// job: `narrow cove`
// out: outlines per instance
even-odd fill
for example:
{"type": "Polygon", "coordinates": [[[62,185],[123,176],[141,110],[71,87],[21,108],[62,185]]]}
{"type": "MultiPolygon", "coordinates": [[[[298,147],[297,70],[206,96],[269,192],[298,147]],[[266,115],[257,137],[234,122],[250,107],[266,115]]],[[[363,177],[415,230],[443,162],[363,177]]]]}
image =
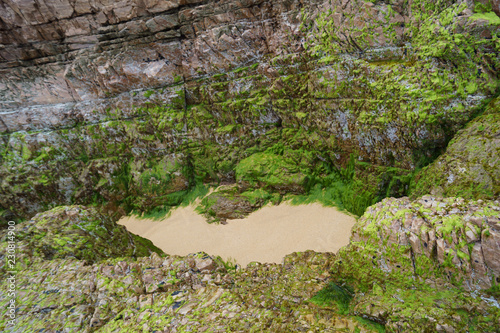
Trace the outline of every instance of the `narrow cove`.
{"type": "Polygon", "coordinates": [[[128,231],[150,240],[166,253],[180,255],[203,251],[211,255],[219,255],[225,260],[235,261],[244,267],[249,263],[255,261],[266,263],[281,263],[284,256],[293,252],[312,250],[319,252],[336,252],[342,247],[348,244],[355,218],[332,207],[324,207],[317,203],[297,206],[282,203],[278,206],[266,206],[243,219],[229,220],[226,225],[220,224],[208,224],[203,217],[195,212],[193,206],[181,207],[173,211],[170,216],[160,221],[141,219],[136,216],[128,216],[121,219],[118,223],[125,226],[128,231]]]}

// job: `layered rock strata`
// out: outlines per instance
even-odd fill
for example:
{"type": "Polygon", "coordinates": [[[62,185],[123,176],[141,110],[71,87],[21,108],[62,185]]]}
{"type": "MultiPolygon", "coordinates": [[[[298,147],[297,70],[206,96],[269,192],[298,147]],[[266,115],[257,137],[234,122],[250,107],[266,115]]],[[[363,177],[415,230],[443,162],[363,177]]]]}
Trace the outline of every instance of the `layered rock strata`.
{"type": "Polygon", "coordinates": [[[332,271],[336,273],[335,279],[353,287],[359,292],[353,300],[353,311],[385,324],[392,331],[467,331],[478,323],[476,316],[467,311],[471,310],[480,312],[485,320],[480,326],[482,331],[490,332],[487,322],[491,322],[498,326],[500,313],[498,302],[498,286],[500,275],[498,255],[500,247],[500,201],[468,201],[461,198],[440,198],[425,196],[412,202],[407,198],[385,200],[369,208],[353,229],[351,243],[340,251],[332,271]],[[468,309],[465,313],[456,316],[461,309],[468,309]]]}
{"type": "MultiPolygon", "coordinates": [[[[302,179],[297,192],[330,182],[324,178],[342,168],[348,168],[349,156],[356,156],[354,177],[351,172],[338,176],[365,196],[343,200],[370,203],[383,196],[407,194],[409,173],[427,163],[443,149],[452,135],[483,107],[483,102],[496,91],[498,52],[495,42],[498,30],[495,12],[476,13],[470,2],[451,1],[435,4],[421,0],[413,3],[369,1],[254,1],[166,1],[109,3],[87,2],[58,2],[35,7],[30,3],[3,2],[2,30],[1,123],[2,129],[0,202],[4,214],[27,216],[55,205],[73,203],[110,203],[123,209],[143,211],[179,203],[178,198],[198,183],[241,181],[255,176],[235,172],[249,169],[239,163],[259,163],[258,158],[277,163],[271,170],[284,167],[282,184],[262,183],[270,192],[302,179]]],[[[361,214],[365,206],[350,210],[361,214]]]]}

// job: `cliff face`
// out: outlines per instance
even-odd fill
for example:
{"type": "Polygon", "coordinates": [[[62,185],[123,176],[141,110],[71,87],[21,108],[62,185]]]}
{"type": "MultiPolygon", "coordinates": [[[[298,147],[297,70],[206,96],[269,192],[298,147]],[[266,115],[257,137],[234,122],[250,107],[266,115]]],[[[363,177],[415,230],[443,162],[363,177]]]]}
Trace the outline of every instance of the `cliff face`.
{"type": "MultiPolygon", "coordinates": [[[[19,225],[19,321],[12,331],[26,332],[24,318],[30,318],[30,328],[59,329],[76,321],[67,331],[124,330],[181,330],[199,325],[200,330],[233,331],[257,327],[264,330],[379,331],[385,326],[389,331],[486,331],[499,325],[498,293],[499,206],[498,195],[498,89],[500,7],[498,1],[424,0],[310,0],[247,1],[149,0],[126,1],[62,0],[40,1],[5,0],[0,2],[0,221],[26,217],[62,204],[94,204],[104,207],[104,213],[148,212],[175,206],[205,190],[207,183],[232,183],[202,200],[203,211],[217,220],[231,218],[227,212],[244,214],[268,201],[280,202],[285,194],[308,194],[361,215],[367,207],[384,197],[428,194],[463,195],[472,200],[452,198],[389,199],[369,209],[355,226],[352,242],[337,255],[306,253],[289,256],[282,265],[257,265],[233,272],[231,265],[205,256],[108,259],[135,247],[139,256],[155,248],[112,224],[111,219],[79,206],[57,208],[19,225]],[[413,178],[414,172],[441,155],[452,136],[448,151],[413,178]],[[126,249],[105,244],[109,238],[127,244],[126,249]],[[101,252],[88,252],[90,242],[99,244],[101,252]],[[310,299],[330,278],[335,282],[310,299]]],[[[8,233],[0,230],[0,257],[6,258],[8,233]]]]}
{"type": "Polygon", "coordinates": [[[406,195],[413,170],[429,162],[442,151],[454,133],[468,121],[497,89],[498,48],[497,43],[498,17],[485,6],[462,1],[427,2],[335,1],[132,1],[114,2],[80,1],[43,3],[2,1],[0,101],[1,161],[0,203],[4,213],[26,216],[58,204],[106,202],[112,207],[145,211],[158,207],[176,205],[184,194],[198,183],[246,181],[273,193],[293,183],[294,192],[306,192],[315,187],[329,187],[333,179],[349,186],[351,192],[342,200],[348,209],[360,215],[366,206],[383,196],[406,195]],[[253,182],[252,165],[267,165],[283,176],[282,183],[269,185],[264,176],[253,182]]]}
{"type": "MultiPolygon", "coordinates": [[[[280,54],[283,41],[297,31],[299,21],[297,15],[302,5],[300,1],[197,1],[63,2],[2,2],[0,101],[0,129],[2,136],[2,206],[18,213],[25,210],[29,215],[47,205],[74,201],[83,196],[88,203],[89,191],[105,197],[96,186],[101,187],[112,178],[118,165],[140,159],[138,167],[143,172],[143,162],[157,164],[156,157],[168,155],[167,162],[161,164],[162,174],[176,172],[171,178],[179,178],[173,186],[173,191],[185,189],[189,183],[176,167],[164,171],[166,164],[186,164],[184,143],[187,137],[198,143],[203,140],[213,143],[227,134],[213,132],[222,122],[217,118],[217,110],[201,110],[199,118],[187,107],[202,103],[198,92],[203,80],[217,73],[224,73],[244,65],[262,62],[263,55],[280,54]],[[207,128],[195,126],[192,122],[202,118],[207,128]],[[152,109],[156,115],[150,124],[152,109]],[[49,193],[52,199],[41,199],[49,193]]],[[[251,78],[240,82],[241,89],[250,88],[254,82],[251,78]]],[[[262,114],[267,121],[278,121],[275,115],[262,114]]],[[[246,70],[241,74],[233,73],[232,77],[245,76],[246,70]]],[[[171,183],[164,178],[159,181],[171,183]]]]}
{"type": "Polygon", "coordinates": [[[248,63],[256,63],[265,54],[276,54],[284,39],[299,26],[296,13],[302,6],[300,1],[194,1],[92,1],[2,2],[1,18],[2,26],[0,55],[2,72],[1,100],[3,131],[13,132],[21,130],[44,130],[70,126],[79,121],[95,121],[96,117],[88,114],[95,109],[103,111],[101,104],[113,107],[142,105],[143,101],[119,94],[135,90],[167,86],[230,70],[248,63]]]}

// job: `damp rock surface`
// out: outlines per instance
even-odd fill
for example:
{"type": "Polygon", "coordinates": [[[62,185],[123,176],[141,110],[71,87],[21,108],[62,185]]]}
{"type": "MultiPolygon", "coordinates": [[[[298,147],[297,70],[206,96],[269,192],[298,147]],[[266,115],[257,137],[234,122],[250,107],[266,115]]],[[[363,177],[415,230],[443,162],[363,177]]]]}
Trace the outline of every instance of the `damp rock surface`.
{"type": "MultiPolygon", "coordinates": [[[[72,258],[83,260],[90,263],[105,259],[116,257],[137,257],[147,255],[153,252],[164,253],[148,240],[130,233],[122,226],[115,223],[113,219],[100,213],[96,209],[83,206],[60,206],[46,212],[38,214],[31,219],[15,226],[14,238],[16,243],[16,261],[22,267],[28,267],[33,261],[72,258]]],[[[7,258],[7,230],[4,230],[2,240],[0,244],[0,254],[3,258],[7,258]]],[[[5,270],[6,261],[2,260],[2,265],[5,270]]]]}

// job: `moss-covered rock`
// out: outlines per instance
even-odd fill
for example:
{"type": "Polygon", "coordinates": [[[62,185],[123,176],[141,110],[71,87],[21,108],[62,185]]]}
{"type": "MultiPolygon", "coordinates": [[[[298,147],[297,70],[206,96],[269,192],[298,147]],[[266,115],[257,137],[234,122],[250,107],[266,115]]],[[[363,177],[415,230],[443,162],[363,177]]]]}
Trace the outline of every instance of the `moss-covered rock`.
{"type": "MultiPolygon", "coordinates": [[[[456,131],[463,127],[480,108],[481,102],[494,95],[498,86],[498,23],[474,18],[472,2],[419,0],[409,3],[353,0],[348,3],[338,0],[326,2],[319,12],[313,2],[300,13],[301,1],[285,2],[289,20],[282,28],[293,31],[270,49],[265,48],[266,57],[244,58],[255,63],[236,68],[234,64],[171,82],[180,73],[162,72],[163,86],[145,87],[141,90],[114,92],[99,103],[80,103],[74,106],[81,118],[55,123],[46,128],[26,126],[2,135],[0,149],[0,209],[24,218],[57,205],[111,202],[127,211],[146,212],[160,206],[177,205],[187,190],[199,183],[234,182],[237,178],[282,194],[307,192],[313,178],[347,166],[351,154],[374,168],[364,168],[355,192],[369,192],[367,203],[388,195],[406,195],[406,181],[392,181],[394,175],[400,178],[432,161],[445,147],[456,131]]],[[[362,212],[367,204],[352,204],[353,211],[362,212]]],[[[267,7],[249,3],[263,11],[267,7]]],[[[89,83],[81,71],[82,82],[89,83]]],[[[274,9],[275,1],[267,4],[274,9]]]]}
{"type": "Polygon", "coordinates": [[[444,199],[427,196],[414,201],[407,199],[387,199],[369,208],[353,228],[350,244],[339,251],[333,270],[337,283],[353,287],[357,293],[351,304],[351,311],[364,315],[387,325],[395,331],[401,330],[410,331],[440,330],[447,326],[460,330],[476,329],[485,330],[491,320],[496,323],[500,320],[500,310],[496,307],[500,280],[500,263],[498,259],[500,244],[500,201],[467,201],[461,198],[444,199]],[[488,319],[477,319],[481,315],[488,319]]]}
{"type": "MultiPolygon", "coordinates": [[[[153,252],[164,253],[148,240],[130,233],[122,226],[117,224],[110,218],[99,213],[96,209],[82,206],[60,206],[46,212],[38,214],[30,220],[19,224],[15,227],[14,238],[16,246],[17,264],[21,265],[27,265],[36,260],[47,260],[69,258],[84,260],[90,263],[105,259],[119,257],[136,257],[148,255],[153,252]]],[[[0,248],[0,254],[6,258],[8,244],[6,240],[9,235],[5,229],[0,248]]],[[[2,268],[7,268],[4,260],[2,268]]]]}
{"type": "Polygon", "coordinates": [[[308,251],[287,256],[282,264],[267,264],[253,263],[243,269],[203,253],[198,253],[184,257],[174,256],[161,257],[155,254],[137,259],[125,258],[109,260],[89,265],[74,259],[61,259],[39,262],[22,270],[16,275],[17,297],[16,322],[12,326],[8,321],[8,295],[9,282],[5,279],[0,280],[0,330],[9,332],[46,331],[85,332],[195,331],[224,332],[254,331],[277,332],[312,331],[325,332],[380,332],[381,326],[359,317],[340,315],[318,307],[308,301],[320,288],[327,284],[328,271],[335,257],[331,254],[308,251]]]}
{"type": "Polygon", "coordinates": [[[446,152],[430,165],[423,169],[416,177],[416,183],[412,192],[414,198],[428,193],[441,196],[460,196],[465,198],[486,199],[492,199],[500,197],[500,98],[495,98],[488,106],[484,114],[470,122],[463,130],[459,131],[449,144],[446,152]]]}
{"type": "Polygon", "coordinates": [[[243,218],[253,211],[260,207],[259,203],[252,204],[248,199],[240,195],[238,186],[236,185],[228,185],[219,187],[217,190],[203,198],[197,208],[198,212],[204,215],[209,223],[216,222],[224,222],[228,219],[238,219],[243,218]]]}
{"type": "Polygon", "coordinates": [[[280,155],[264,152],[254,154],[240,162],[235,168],[236,174],[236,179],[241,182],[247,182],[254,186],[256,185],[263,188],[284,193],[300,193],[304,191],[303,188],[306,176],[301,169],[301,160],[294,164],[293,156],[280,155]]]}

